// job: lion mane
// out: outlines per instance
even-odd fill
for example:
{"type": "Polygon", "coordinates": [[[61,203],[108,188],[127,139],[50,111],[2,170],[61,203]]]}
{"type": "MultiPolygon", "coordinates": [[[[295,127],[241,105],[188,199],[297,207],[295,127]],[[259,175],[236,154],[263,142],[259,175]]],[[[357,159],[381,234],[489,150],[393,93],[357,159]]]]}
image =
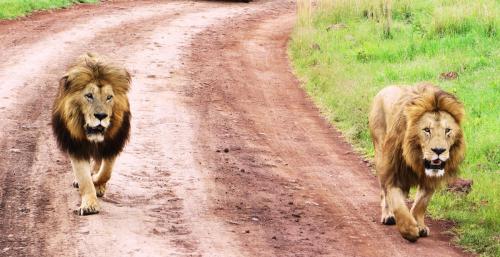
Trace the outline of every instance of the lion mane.
{"type": "Polygon", "coordinates": [[[79,59],[60,80],[58,93],[54,103],[52,117],[52,129],[61,150],[76,158],[84,159],[95,158],[107,158],[114,157],[121,152],[129,138],[131,113],[127,95],[130,87],[130,75],[126,71],[107,62],[94,54],[87,54],[79,59]],[[84,109],[75,103],[75,99],[90,82],[94,82],[98,84],[106,83],[112,86],[114,93],[114,105],[112,114],[110,120],[110,126],[107,130],[104,136],[104,141],[97,143],[87,140],[83,126],[84,120],[83,115],[84,109]]]}

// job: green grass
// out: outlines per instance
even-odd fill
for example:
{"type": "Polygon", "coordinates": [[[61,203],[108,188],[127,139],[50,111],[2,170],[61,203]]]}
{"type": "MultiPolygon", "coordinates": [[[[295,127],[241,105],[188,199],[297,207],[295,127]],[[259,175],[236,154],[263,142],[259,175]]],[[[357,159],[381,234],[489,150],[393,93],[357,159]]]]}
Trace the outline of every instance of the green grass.
{"type": "Polygon", "coordinates": [[[45,10],[57,8],[66,7],[76,3],[94,3],[99,1],[97,0],[0,0],[0,19],[12,19],[17,17],[24,16],[34,11],[39,10],[45,10]]]}
{"type": "Polygon", "coordinates": [[[424,81],[432,82],[457,95],[465,105],[467,114],[464,128],[468,145],[467,155],[462,167],[461,176],[474,180],[473,191],[467,195],[457,195],[443,191],[436,194],[429,208],[430,214],[435,218],[449,219],[456,222],[457,242],[467,248],[486,256],[500,256],[500,93],[499,78],[500,42],[498,33],[500,15],[498,2],[494,0],[467,1],[463,0],[402,0],[393,2],[389,34],[383,34],[387,20],[376,1],[350,0],[319,0],[316,8],[310,6],[310,0],[300,0],[298,21],[289,46],[289,53],[296,72],[303,82],[305,88],[328,117],[344,134],[357,149],[368,156],[373,156],[373,148],[367,126],[367,115],[372,98],[384,86],[394,84],[412,84],[424,81]],[[442,72],[458,72],[458,79],[452,80],[439,79],[442,72]],[[343,24],[335,28],[326,31],[333,24],[343,24]]]}

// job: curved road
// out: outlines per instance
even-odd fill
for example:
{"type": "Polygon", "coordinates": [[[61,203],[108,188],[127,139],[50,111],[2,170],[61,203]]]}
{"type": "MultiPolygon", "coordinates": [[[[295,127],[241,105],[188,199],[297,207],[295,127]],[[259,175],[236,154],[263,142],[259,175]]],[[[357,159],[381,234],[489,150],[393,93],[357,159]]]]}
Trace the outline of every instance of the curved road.
{"type": "Polygon", "coordinates": [[[344,141],[339,133],[329,126],[300,87],[289,66],[286,53],[286,44],[294,22],[295,2],[286,0],[263,0],[250,3],[211,1],[124,1],[106,2],[100,5],[81,5],[64,10],[38,13],[17,21],[0,21],[0,158],[0,256],[434,256],[465,256],[464,252],[452,246],[445,230],[449,228],[444,222],[431,222],[432,235],[413,244],[401,239],[394,227],[384,227],[378,223],[378,186],[369,168],[344,141]],[[68,158],[57,150],[50,128],[50,110],[59,78],[74,58],[88,51],[101,53],[126,65],[133,77],[133,88],[130,94],[133,117],[131,141],[119,158],[106,195],[101,199],[102,211],[98,215],[79,217],[71,212],[79,203],[78,192],[71,188],[72,175],[68,158]]]}

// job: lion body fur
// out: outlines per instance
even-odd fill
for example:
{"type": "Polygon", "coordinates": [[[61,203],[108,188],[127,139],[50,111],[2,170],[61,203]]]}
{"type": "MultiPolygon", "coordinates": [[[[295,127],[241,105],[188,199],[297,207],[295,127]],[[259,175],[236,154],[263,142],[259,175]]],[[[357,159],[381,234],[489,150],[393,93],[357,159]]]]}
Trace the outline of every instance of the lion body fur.
{"type": "Polygon", "coordinates": [[[415,241],[419,234],[428,235],[428,229],[423,223],[423,214],[433,192],[443,182],[457,175],[459,165],[464,158],[465,144],[463,133],[460,127],[464,114],[464,109],[461,103],[452,95],[435,86],[428,84],[404,87],[392,86],[387,87],[380,91],[374,99],[371,111],[369,115],[369,126],[375,150],[375,164],[377,173],[382,190],[382,223],[387,224],[394,223],[394,217],[396,213],[395,222],[404,237],[411,241],[415,241]],[[424,160],[428,156],[433,156],[432,150],[424,151],[425,148],[434,149],[427,145],[438,145],[437,141],[446,146],[442,148],[448,158],[445,163],[444,174],[437,176],[428,176],[425,171],[424,160]],[[404,200],[412,186],[418,186],[421,198],[417,198],[410,214],[404,204],[404,200]],[[435,123],[439,126],[448,126],[445,132],[439,131],[431,132],[436,134],[432,138],[421,130],[421,125],[428,123],[435,123]],[[412,226],[417,227],[417,236],[415,230],[412,226]]]}

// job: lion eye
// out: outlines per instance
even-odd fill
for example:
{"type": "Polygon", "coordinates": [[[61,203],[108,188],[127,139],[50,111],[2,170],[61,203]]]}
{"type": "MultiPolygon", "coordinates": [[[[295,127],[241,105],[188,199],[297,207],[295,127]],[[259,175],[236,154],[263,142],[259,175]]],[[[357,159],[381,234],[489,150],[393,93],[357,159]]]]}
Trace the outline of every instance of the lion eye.
{"type": "Polygon", "coordinates": [[[423,131],[427,133],[430,133],[430,128],[424,128],[423,131]]]}
{"type": "Polygon", "coordinates": [[[91,93],[87,93],[86,95],[85,93],[85,96],[89,101],[93,100],[93,95],[91,93]]]}
{"type": "Polygon", "coordinates": [[[445,131],[446,135],[447,134],[451,132],[451,129],[450,128],[446,128],[445,131]]]}
{"type": "Polygon", "coordinates": [[[108,95],[107,98],[108,101],[112,99],[114,97],[112,95],[108,95]]]}

